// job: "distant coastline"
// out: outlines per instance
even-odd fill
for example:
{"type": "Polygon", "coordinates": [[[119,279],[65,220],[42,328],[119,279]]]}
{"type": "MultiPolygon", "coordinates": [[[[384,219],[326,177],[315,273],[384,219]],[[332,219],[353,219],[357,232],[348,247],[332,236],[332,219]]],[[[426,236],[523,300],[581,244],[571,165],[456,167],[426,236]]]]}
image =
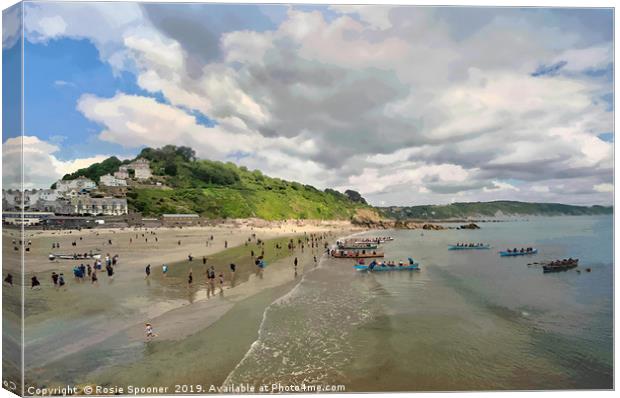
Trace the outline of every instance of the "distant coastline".
{"type": "Polygon", "coordinates": [[[444,205],[393,206],[387,207],[377,207],[378,211],[387,218],[402,220],[430,222],[459,222],[476,220],[480,221],[487,220],[494,222],[514,219],[516,217],[551,216],[571,216],[590,215],[613,214],[613,206],[602,206],[598,205],[588,206],[581,206],[556,203],[544,203],[509,201],[491,201],[489,202],[467,202],[444,205]]]}

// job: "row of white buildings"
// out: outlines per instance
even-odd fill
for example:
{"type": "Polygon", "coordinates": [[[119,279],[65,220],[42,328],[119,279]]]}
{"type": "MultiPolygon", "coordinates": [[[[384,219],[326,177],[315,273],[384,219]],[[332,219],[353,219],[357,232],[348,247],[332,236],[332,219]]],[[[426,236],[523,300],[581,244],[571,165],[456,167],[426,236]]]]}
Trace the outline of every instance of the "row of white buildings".
{"type": "Polygon", "coordinates": [[[2,207],[4,211],[17,211],[22,210],[32,212],[49,212],[62,215],[122,215],[128,213],[127,199],[107,196],[101,197],[91,197],[89,190],[83,190],[77,191],[73,190],[60,192],[56,189],[34,189],[25,191],[15,190],[3,190],[2,195],[2,207]]]}
{"type": "Polygon", "coordinates": [[[117,172],[100,177],[99,186],[91,179],[81,176],[72,180],[60,180],[55,183],[55,189],[35,189],[22,191],[18,190],[2,190],[2,208],[6,211],[28,211],[49,212],[64,215],[119,215],[128,214],[127,197],[102,196],[101,192],[94,193],[98,188],[115,187],[127,187],[127,179],[134,179],[139,181],[151,178],[152,174],[148,160],[144,159],[139,159],[129,164],[121,166],[117,172]]]}

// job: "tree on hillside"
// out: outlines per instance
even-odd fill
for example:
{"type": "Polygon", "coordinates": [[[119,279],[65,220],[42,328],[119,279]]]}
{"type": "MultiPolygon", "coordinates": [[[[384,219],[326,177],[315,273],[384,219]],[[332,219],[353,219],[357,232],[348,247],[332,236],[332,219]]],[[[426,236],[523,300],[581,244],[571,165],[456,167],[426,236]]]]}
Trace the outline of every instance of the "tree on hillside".
{"type": "Polygon", "coordinates": [[[363,198],[359,192],[352,190],[346,190],[345,193],[350,200],[354,202],[359,203],[367,204],[366,200],[363,198]]]}
{"type": "Polygon", "coordinates": [[[176,150],[177,155],[181,156],[184,160],[188,162],[195,161],[196,159],[196,153],[192,148],[184,146],[179,146],[176,150]]]}
{"type": "Polygon", "coordinates": [[[104,175],[113,173],[118,170],[119,167],[122,163],[117,157],[113,156],[99,163],[95,163],[86,168],[80,169],[73,173],[64,175],[62,179],[65,180],[72,180],[82,176],[86,177],[98,182],[100,177],[104,175]]]}

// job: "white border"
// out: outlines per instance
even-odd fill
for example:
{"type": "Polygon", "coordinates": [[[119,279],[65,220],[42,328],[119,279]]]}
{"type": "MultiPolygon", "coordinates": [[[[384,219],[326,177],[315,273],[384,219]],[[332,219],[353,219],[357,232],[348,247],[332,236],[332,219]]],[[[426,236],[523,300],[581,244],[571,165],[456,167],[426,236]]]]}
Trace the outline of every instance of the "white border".
{"type": "MultiPolygon", "coordinates": [[[[177,0],[158,1],[154,0],[144,0],[140,2],[193,3],[216,3],[279,4],[362,4],[450,6],[522,7],[559,7],[590,8],[594,7],[609,8],[615,8],[615,2],[610,0],[592,0],[588,1],[560,0],[516,1],[509,0],[503,1],[478,0],[472,1],[461,1],[457,0],[443,1],[436,0],[410,1],[394,0],[390,1],[378,0],[319,0],[305,1],[291,0],[284,2],[274,2],[255,0],[245,0],[236,2],[228,1],[199,1],[177,0]]],[[[499,397],[539,396],[552,397],[579,397],[583,395],[593,396],[615,395],[613,391],[586,391],[573,390],[569,391],[535,392],[495,392],[483,393],[490,398],[499,397]]],[[[462,393],[407,393],[329,394],[333,397],[370,396],[406,396],[415,395],[415,397],[442,397],[457,394],[464,397],[482,394],[478,392],[464,392],[462,393]]],[[[615,287],[620,286],[618,282],[620,273],[614,272],[614,384],[618,380],[617,347],[618,331],[616,327],[617,311],[615,287]]],[[[616,239],[614,228],[614,264],[617,264],[618,243],[616,239]]],[[[15,0],[3,1],[2,10],[20,2],[15,0]]],[[[4,389],[0,389],[0,398],[15,396],[4,389]]],[[[615,171],[619,162],[614,155],[614,188],[617,184],[615,171]]],[[[614,55],[618,44],[618,32],[614,29],[614,55]]],[[[615,132],[615,107],[616,101],[615,78],[614,79],[614,134],[615,132]]],[[[618,198],[614,195],[614,208],[618,208],[618,198]]],[[[78,0],[82,2],[97,2],[102,0],[78,0]]],[[[614,212],[614,226],[615,227],[618,215],[614,212]]],[[[614,61],[614,77],[617,70],[617,65],[614,61]]],[[[124,0],[105,0],[109,2],[119,2],[124,0]]],[[[22,75],[22,103],[23,101],[23,73],[22,75]]],[[[614,26],[615,28],[616,16],[614,10],[614,26]]],[[[2,162],[0,162],[0,174],[2,171],[2,162]]],[[[283,395],[287,397],[299,396],[295,395],[283,395]]],[[[2,109],[0,105],[0,119],[2,114],[2,109]]],[[[243,397],[238,395],[228,395],[235,397],[243,397]]],[[[0,241],[0,256],[2,247],[0,241]]],[[[27,0],[24,2],[36,2],[27,0]]],[[[0,63],[2,58],[0,53],[0,63]]],[[[0,91],[2,86],[0,81],[0,91]]]]}

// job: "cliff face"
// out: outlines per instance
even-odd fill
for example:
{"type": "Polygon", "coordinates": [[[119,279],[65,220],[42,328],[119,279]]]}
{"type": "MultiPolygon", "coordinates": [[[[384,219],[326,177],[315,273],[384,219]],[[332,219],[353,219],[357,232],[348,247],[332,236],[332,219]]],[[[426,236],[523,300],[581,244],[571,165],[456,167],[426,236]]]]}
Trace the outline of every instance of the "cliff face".
{"type": "Polygon", "coordinates": [[[429,223],[422,223],[404,220],[396,220],[383,218],[378,212],[373,209],[358,209],[352,219],[352,223],[358,225],[364,226],[371,229],[414,229],[437,230],[445,229],[443,226],[429,223]]]}

